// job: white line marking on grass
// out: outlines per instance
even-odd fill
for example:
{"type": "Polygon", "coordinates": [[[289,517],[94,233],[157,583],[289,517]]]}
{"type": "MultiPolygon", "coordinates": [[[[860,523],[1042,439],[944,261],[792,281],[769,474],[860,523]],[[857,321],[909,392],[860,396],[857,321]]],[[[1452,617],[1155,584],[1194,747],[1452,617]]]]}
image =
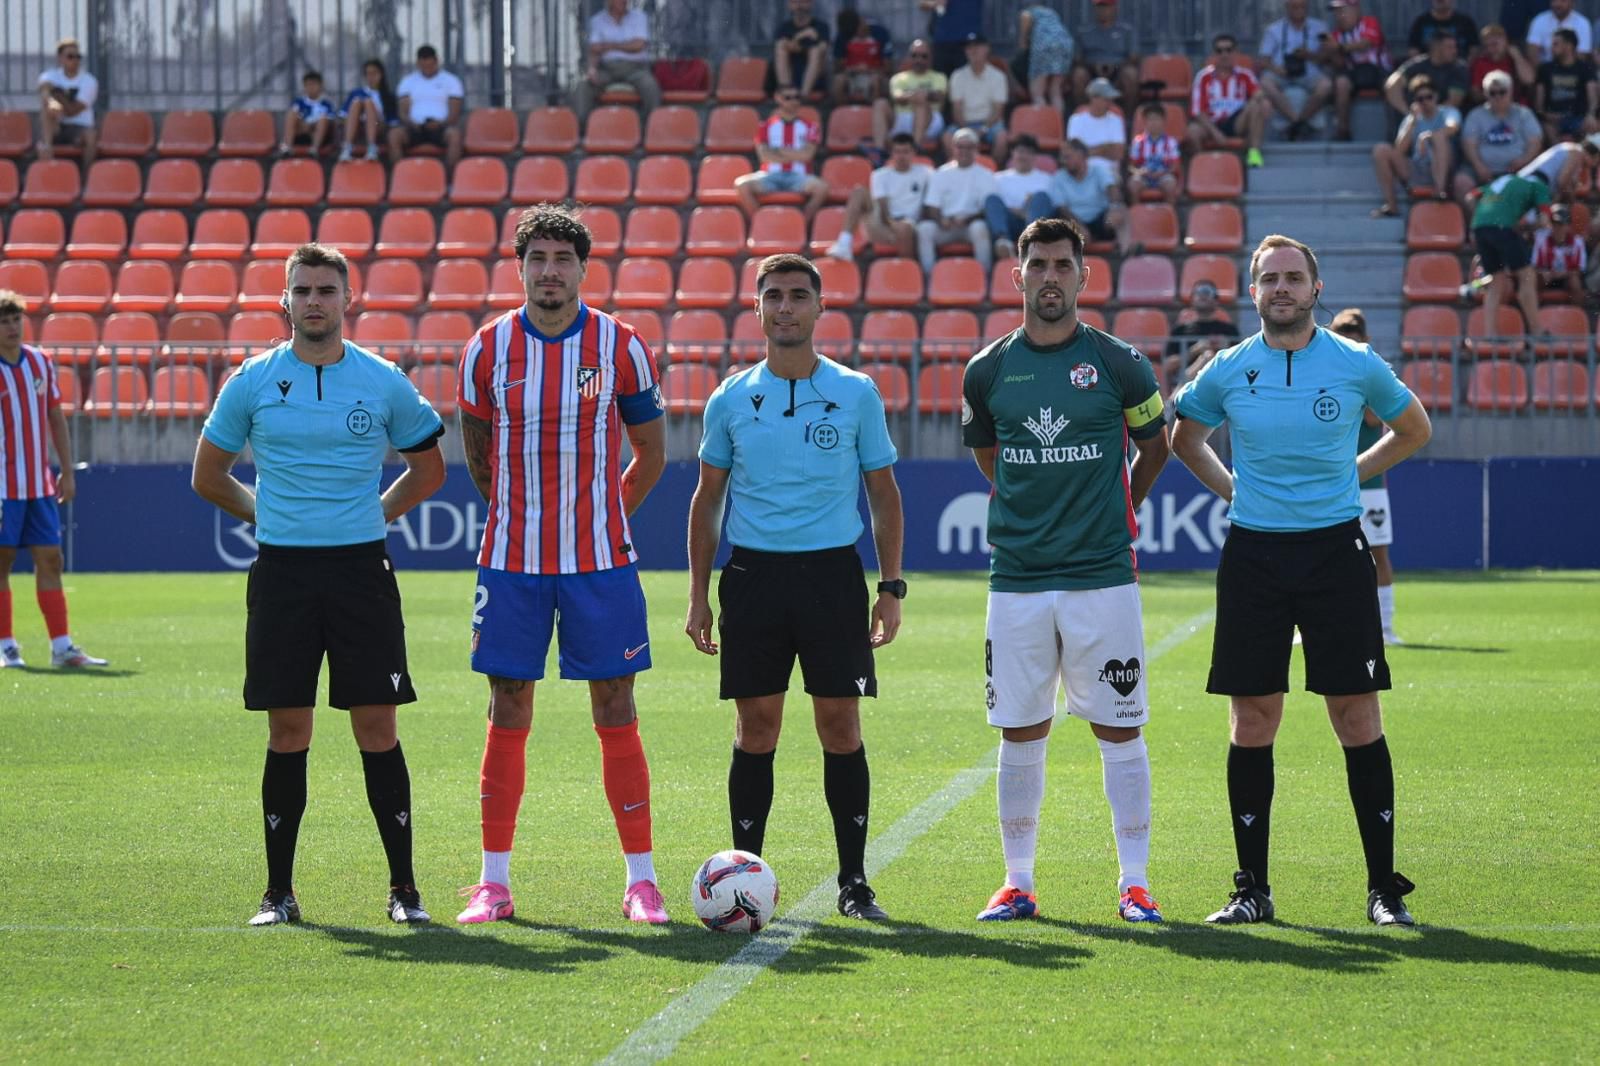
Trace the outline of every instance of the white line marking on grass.
{"type": "MultiPolygon", "coordinates": [[[[825,878],[784,916],[638,1028],[601,1061],[606,1064],[656,1063],[672,1054],[680,1042],[707,1021],[714,1012],[776,962],[823,921],[835,908],[838,890],[834,877],[825,878]]],[[[918,805],[870,843],[866,870],[869,881],[994,776],[997,750],[991,748],[976,765],[956,773],[942,789],[918,805]]],[[[1182,622],[1146,652],[1150,662],[1177,646],[1215,616],[1210,608],[1182,622]]]]}

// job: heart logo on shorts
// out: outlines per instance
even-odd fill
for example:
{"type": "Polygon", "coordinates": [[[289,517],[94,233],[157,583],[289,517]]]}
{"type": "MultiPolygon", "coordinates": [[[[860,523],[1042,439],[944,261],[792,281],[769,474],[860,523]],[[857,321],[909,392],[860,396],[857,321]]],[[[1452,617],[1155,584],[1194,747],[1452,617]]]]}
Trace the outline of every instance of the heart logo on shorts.
{"type": "Polygon", "coordinates": [[[1108,684],[1121,695],[1125,697],[1131,694],[1137,686],[1141,677],[1141,664],[1136,656],[1124,662],[1114,659],[1108,660],[1102,667],[1098,680],[1108,684]]]}

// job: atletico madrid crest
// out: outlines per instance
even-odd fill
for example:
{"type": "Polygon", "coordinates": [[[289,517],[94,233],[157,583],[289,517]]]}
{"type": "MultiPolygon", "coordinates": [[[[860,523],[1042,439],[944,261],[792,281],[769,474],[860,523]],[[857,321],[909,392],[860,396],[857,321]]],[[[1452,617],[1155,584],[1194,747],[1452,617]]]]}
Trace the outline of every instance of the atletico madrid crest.
{"type": "Polygon", "coordinates": [[[576,370],[576,376],[578,391],[581,397],[592,400],[600,395],[602,381],[600,367],[578,366],[576,370]]]}

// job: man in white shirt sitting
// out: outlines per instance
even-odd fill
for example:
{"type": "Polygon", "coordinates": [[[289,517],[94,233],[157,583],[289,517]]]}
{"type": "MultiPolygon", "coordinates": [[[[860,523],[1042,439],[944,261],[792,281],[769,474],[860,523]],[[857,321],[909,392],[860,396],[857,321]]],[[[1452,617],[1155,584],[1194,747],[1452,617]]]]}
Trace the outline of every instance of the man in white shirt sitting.
{"type": "Polygon", "coordinates": [[[626,83],[639,94],[641,112],[647,114],[661,104],[661,90],[653,74],[649,60],[649,18],[641,9],[630,9],[629,0],[607,0],[605,8],[590,19],[585,76],[573,88],[573,107],[580,121],[584,121],[608,86],[614,83],[626,83]]]}
{"type": "Polygon", "coordinates": [[[938,247],[955,243],[970,243],[975,257],[987,276],[993,261],[991,236],[984,214],[984,203],[998,189],[994,174],[976,163],[979,137],[972,129],[956,131],[952,139],[955,159],[934,172],[923,207],[923,219],[917,223],[918,257],[925,275],[932,272],[938,247]]]}
{"type": "Polygon", "coordinates": [[[1088,105],[1073,114],[1068,121],[1066,137],[1084,142],[1092,157],[1104,159],[1116,165],[1120,165],[1126,153],[1127,131],[1124,116],[1111,105],[1120,96],[1117,88],[1107,78],[1096,78],[1087,85],[1088,105]]]}
{"type": "Polygon", "coordinates": [[[94,107],[98,92],[98,82],[94,75],[83,69],[81,47],[75,38],[63,38],[56,48],[57,66],[43,72],[38,81],[41,103],[41,137],[38,147],[39,159],[52,159],[55,145],[74,145],[81,148],[84,169],[94,162],[97,144],[94,107]]]}
{"type": "Polygon", "coordinates": [[[1572,31],[1579,37],[1577,46],[1580,56],[1588,56],[1593,45],[1592,27],[1588,18],[1575,10],[1574,0],[1550,0],[1549,8],[1535,16],[1531,21],[1527,30],[1525,51],[1529,59],[1535,66],[1552,58],[1552,44],[1555,31],[1564,28],[1572,31]]]}
{"type": "Polygon", "coordinates": [[[916,254],[916,228],[934,172],[930,166],[916,162],[916,143],[911,133],[898,133],[891,138],[889,164],[872,171],[869,188],[858,186],[852,190],[839,236],[826,252],[835,259],[850,260],[855,255],[854,234],[864,220],[869,245],[893,245],[897,256],[910,257],[916,254]]]}
{"type": "Polygon", "coordinates": [[[426,43],[417,50],[415,70],[402,79],[396,91],[400,122],[388,130],[391,161],[398,163],[408,147],[420,144],[432,144],[444,147],[447,167],[453,169],[462,154],[463,134],[464,87],[457,76],[441,69],[437,50],[426,43]]]}
{"type": "Polygon", "coordinates": [[[950,74],[948,95],[951,121],[942,138],[946,156],[953,156],[953,136],[958,129],[970,129],[978,135],[981,143],[988,146],[993,159],[1000,161],[1006,159],[1007,139],[1004,115],[1010,92],[1010,82],[998,67],[989,62],[990,46],[982,33],[968,34],[965,49],[967,63],[950,74]]]}
{"type": "Polygon", "coordinates": [[[1023,133],[1017,136],[1011,148],[1008,168],[995,174],[996,192],[987,197],[984,204],[986,222],[993,240],[994,253],[997,259],[1014,258],[1016,253],[1015,241],[1027,225],[1039,218],[1051,216],[1055,208],[1049,194],[1052,179],[1050,174],[1035,168],[1038,145],[1032,134],[1023,133]]]}

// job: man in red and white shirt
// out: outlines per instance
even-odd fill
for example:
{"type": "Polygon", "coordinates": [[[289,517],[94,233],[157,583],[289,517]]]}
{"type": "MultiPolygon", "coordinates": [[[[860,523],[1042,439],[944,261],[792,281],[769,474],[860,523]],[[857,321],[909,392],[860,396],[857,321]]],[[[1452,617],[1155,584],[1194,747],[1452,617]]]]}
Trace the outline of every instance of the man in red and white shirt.
{"type": "Polygon", "coordinates": [[[24,302],[16,293],[0,289],[0,668],[20,668],[26,665],[14,633],[10,575],[19,548],[28,547],[34,565],[36,597],[52,642],[52,666],[66,668],[107,665],[105,660],[91,657],[77,647],[69,633],[67,604],[62,584],[63,561],[58,503],[67,503],[76,495],[70,435],[61,407],[61,397],[53,361],[40,348],[22,345],[24,302]],[[62,468],[58,479],[50,469],[47,439],[54,447],[62,468]]]}
{"type": "Polygon", "coordinates": [[[808,222],[822,206],[828,195],[827,182],[809,172],[820,143],[820,125],[800,115],[801,99],[799,90],[781,85],[775,94],[777,109],[759,128],[754,142],[761,169],[736,179],[735,186],[741,205],[753,217],[763,196],[784,193],[801,193],[807,197],[803,210],[808,222]]]}
{"type": "Polygon", "coordinates": [[[1393,65],[1379,20],[1376,16],[1362,15],[1359,0],[1329,0],[1334,20],[1331,34],[1324,44],[1317,61],[1326,69],[1334,72],[1334,94],[1336,121],[1335,139],[1343,142],[1351,139],[1350,120],[1353,97],[1357,91],[1380,91],[1393,65]]]}
{"type": "Polygon", "coordinates": [[[542,204],[523,213],[513,238],[527,303],[489,323],[469,342],[462,357],[457,388],[468,471],[489,506],[480,556],[473,616],[472,668],[490,681],[489,725],[480,778],[483,872],[459,921],[474,924],[512,916],[509,864],[525,777],[525,756],[536,681],[541,680],[551,636],[559,629],[560,676],[588,682],[593,721],[600,742],[604,788],[618,828],[627,869],[624,916],[654,925],[668,921],[653,868],[649,769],[639,736],[633,676],[651,665],[645,607],[628,520],[655,484],[665,465],[664,411],[653,352],[632,328],[579,299],[592,239],[585,225],[563,208],[542,204]],[[634,455],[625,471],[619,467],[623,431],[634,455]]]}
{"type": "Polygon", "coordinates": [[[1213,41],[1213,61],[1196,76],[1191,95],[1187,145],[1192,152],[1222,146],[1232,138],[1244,138],[1248,146],[1247,161],[1251,166],[1262,166],[1261,146],[1271,105],[1260,92],[1260,83],[1252,72],[1233,65],[1238,43],[1231,34],[1218,34],[1213,41]]]}
{"type": "Polygon", "coordinates": [[[1571,222],[1571,207],[1559,202],[1550,209],[1548,226],[1542,227],[1535,232],[1532,254],[1532,263],[1540,287],[1564,289],[1572,302],[1582,307],[1585,295],[1583,281],[1587,268],[1585,243],[1582,236],[1574,231],[1571,222]]]}

